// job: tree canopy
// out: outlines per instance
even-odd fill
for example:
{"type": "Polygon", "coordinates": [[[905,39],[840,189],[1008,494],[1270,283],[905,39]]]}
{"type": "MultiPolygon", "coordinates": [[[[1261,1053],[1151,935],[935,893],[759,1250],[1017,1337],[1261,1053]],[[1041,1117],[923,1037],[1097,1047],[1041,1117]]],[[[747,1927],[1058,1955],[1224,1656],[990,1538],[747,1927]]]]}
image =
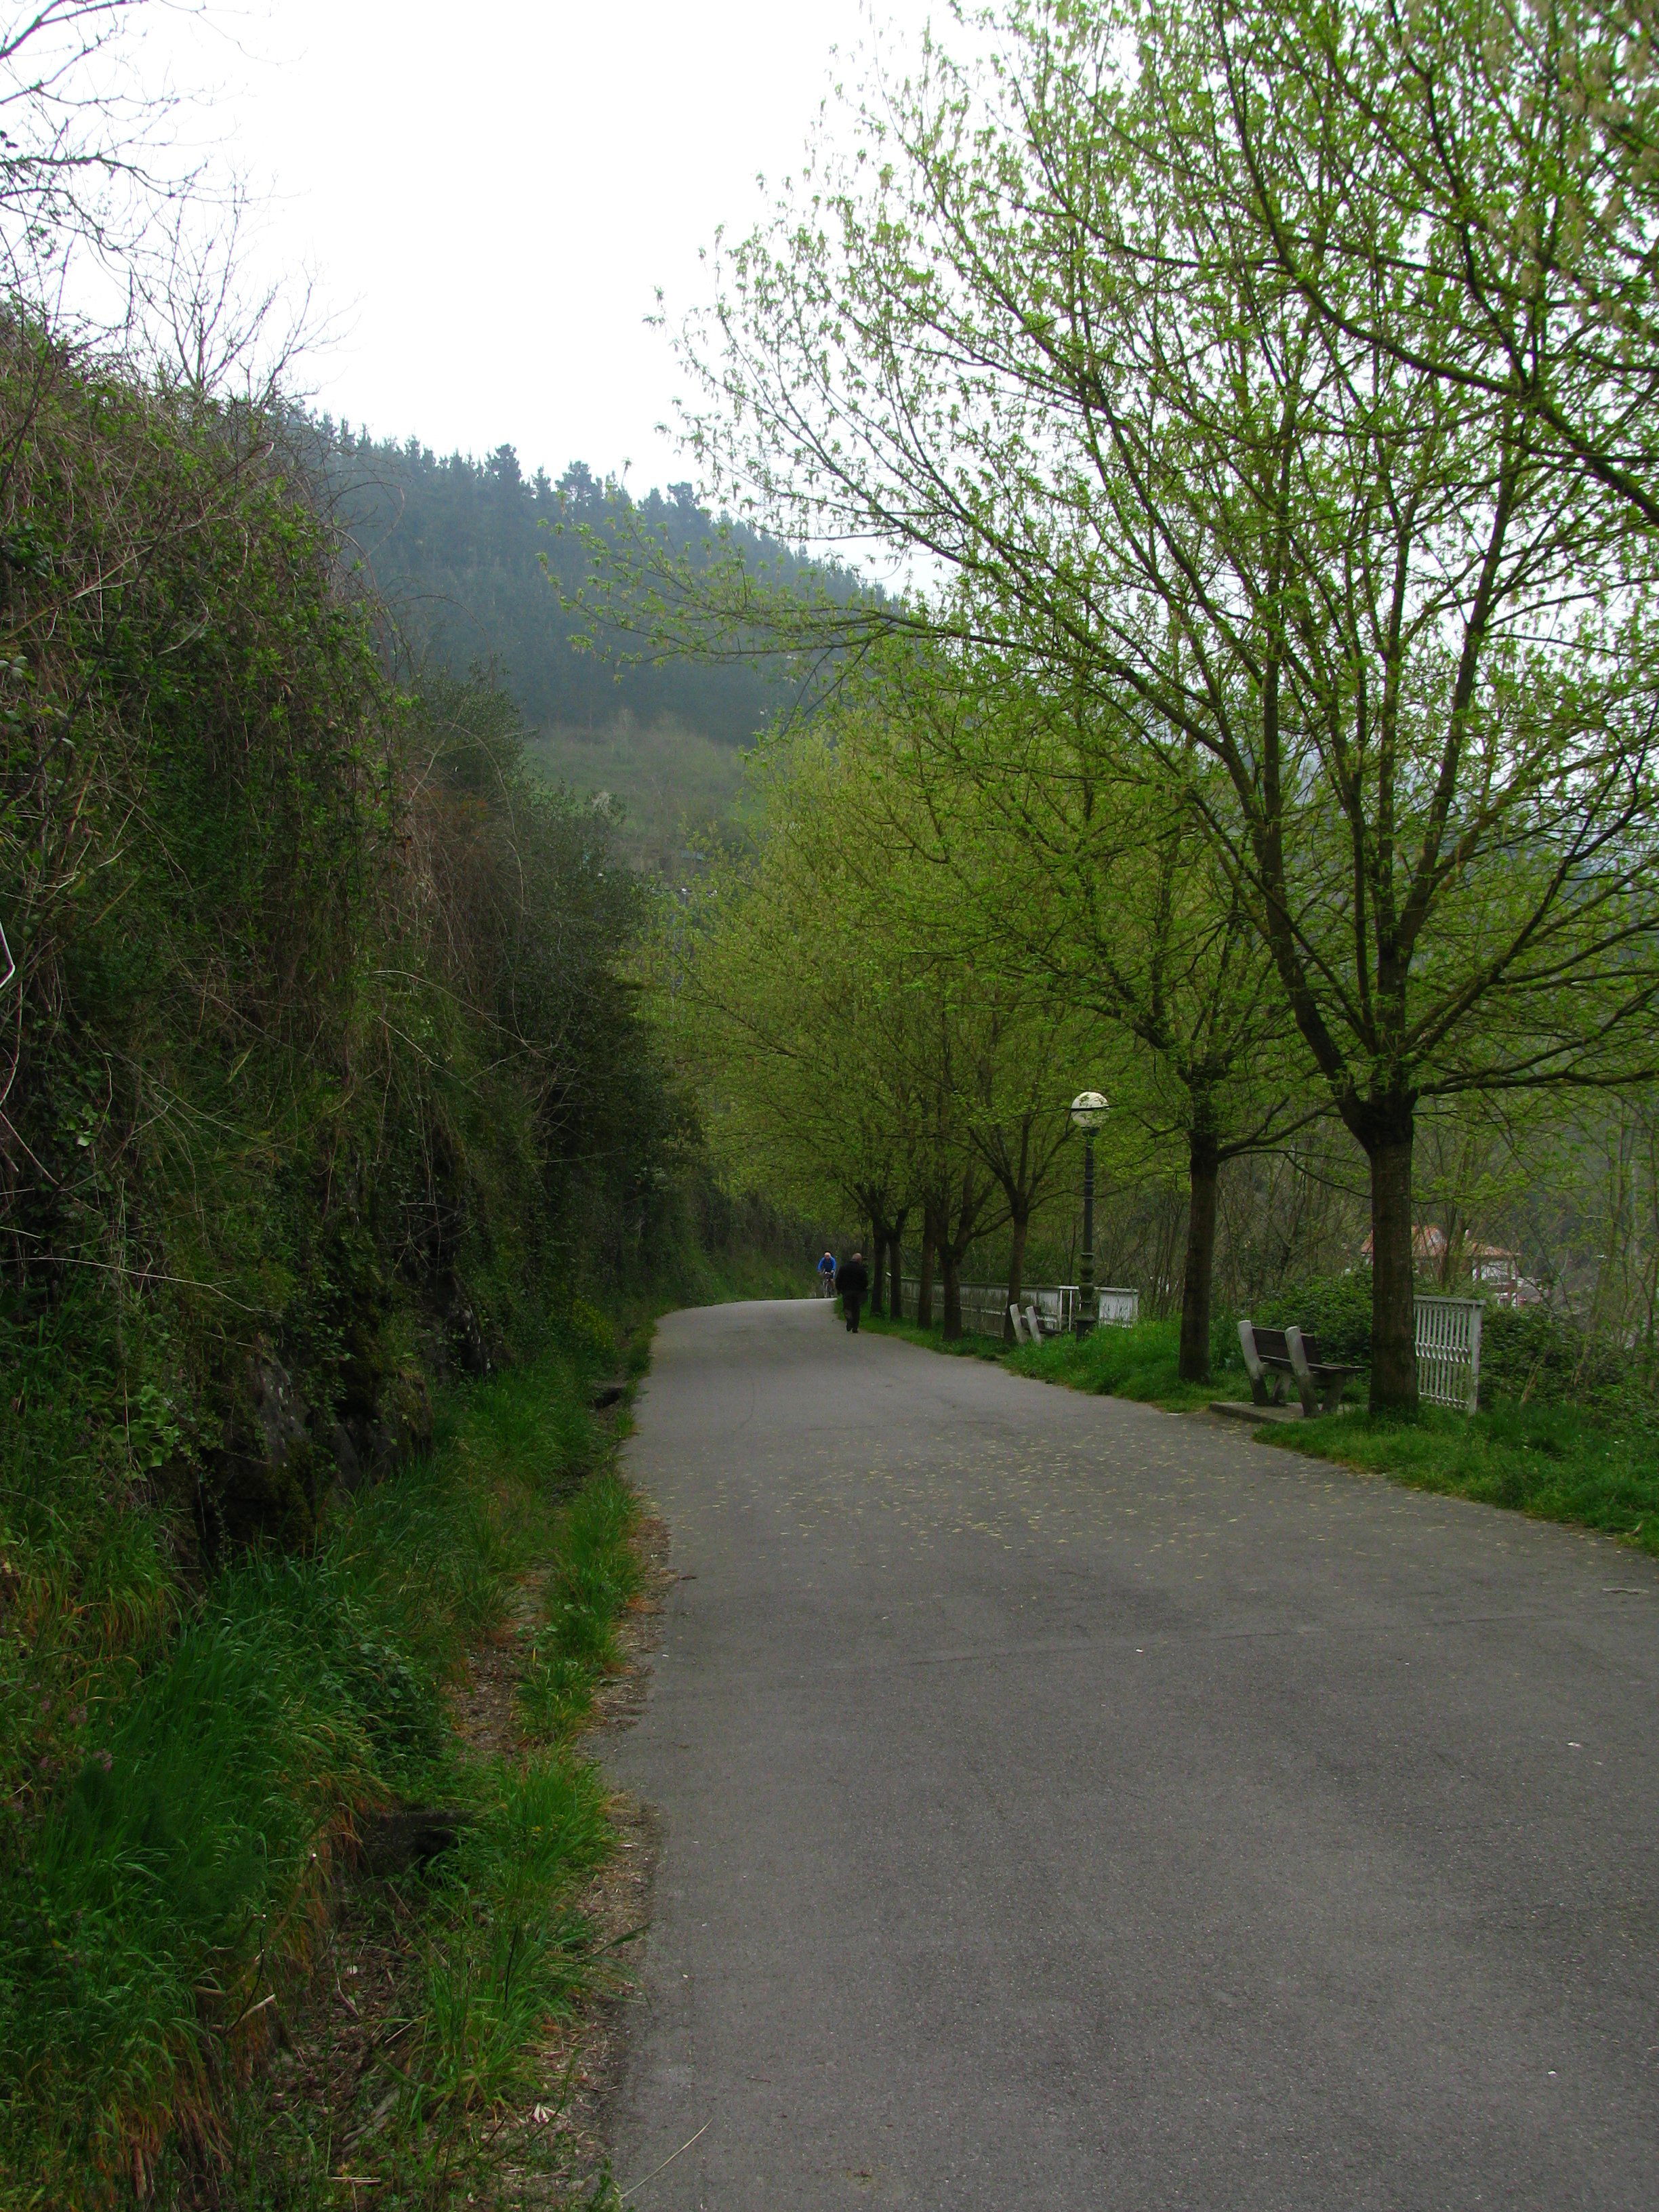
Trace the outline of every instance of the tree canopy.
{"type": "MultiPolygon", "coordinates": [[[[770,220],[730,251],[717,309],[690,343],[704,396],[693,421],[699,452],[723,497],[786,536],[878,538],[921,561],[916,590],[887,623],[960,658],[989,653],[1052,702],[1079,698],[1121,733],[1124,790],[1145,795],[1147,842],[1177,793],[1275,978],[1283,1008],[1370,1171],[1375,1275],[1372,1401],[1413,1405],[1411,1164],[1419,1104],[1467,1092],[1648,1079],[1659,963],[1654,535],[1618,448],[1630,412],[1590,423],[1589,331],[1613,327],[1636,392],[1645,342],[1640,317],[1585,306],[1643,281],[1611,177],[1637,125],[1603,103],[1590,133],[1601,215],[1567,223],[1565,159],[1501,165],[1544,88],[1568,152],[1574,91],[1524,65],[1474,73],[1475,18],[1439,18],[1470,105],[1465,140],[1523,201],[1498,229],[1498,203],[1420,189],[1425,104],[1413,38],[1363,10],[1355,33],[1310,15],[1302,69],[1275,76],[1277,13],[1018,0],[983,17],[981,58],[963,64],[931,41],[915,75],[879,87],[856,113],[857,149],[817,155],[770,220]],[[1528,340],[1538,362],[1557,340],[1559,374],[1516,383],[1515,336],[1534,230],[1546,225],[1576,301],[1528,340]],[[1467,237],[1478,214],[1494,256],[1509,240],[1508,308],[1479,337],[1467,237]]],[[[727,621],[753,623],[754,595],[737,592],[727,621]]]]}

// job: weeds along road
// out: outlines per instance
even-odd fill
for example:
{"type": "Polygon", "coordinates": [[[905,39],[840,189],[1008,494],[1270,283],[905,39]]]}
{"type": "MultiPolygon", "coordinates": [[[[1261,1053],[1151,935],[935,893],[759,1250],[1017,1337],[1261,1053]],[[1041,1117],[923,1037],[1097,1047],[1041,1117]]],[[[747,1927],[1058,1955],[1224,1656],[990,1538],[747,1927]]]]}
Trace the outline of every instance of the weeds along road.
{"type": "Polygon", "coordinates": [[[629,1464],[671,1526],[678,1582],[665,1611],[647,1711],[622,1753],[623,1778],[660,1809],[665,1849],[619,2129],[618,2179],[645,2212],[810,2212],[885,2205],[947,2212],[1187,2212],[1659,2206],[1658,1572],[1614,1544],[1302,1461],[1213,1424],[1073,1394],[840,1327],[827,1306],[801,1302],[685,1311],[663,1323],[629,1464]]]}

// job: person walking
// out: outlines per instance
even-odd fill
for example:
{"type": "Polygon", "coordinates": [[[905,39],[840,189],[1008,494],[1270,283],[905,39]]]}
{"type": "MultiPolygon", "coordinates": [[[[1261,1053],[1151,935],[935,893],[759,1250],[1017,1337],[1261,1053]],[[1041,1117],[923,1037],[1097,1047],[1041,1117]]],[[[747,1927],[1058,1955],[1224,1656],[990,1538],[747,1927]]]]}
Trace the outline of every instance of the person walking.
{"type": "Polygon", "coordinates": [[[827,1299],[834,1296],[836,1271],[836,1263],[832,1253],[826,1251],[817,1265],[819,1295],[827,1299]]]}
{"type": "Polygon", "coordinates": [[[855,1254],[836,1271],[836,1285],[842,1297],[848,1333],[858,1334],[860,1309],[869,1292],[869,1274],[860,1254],[855,1254]]]}

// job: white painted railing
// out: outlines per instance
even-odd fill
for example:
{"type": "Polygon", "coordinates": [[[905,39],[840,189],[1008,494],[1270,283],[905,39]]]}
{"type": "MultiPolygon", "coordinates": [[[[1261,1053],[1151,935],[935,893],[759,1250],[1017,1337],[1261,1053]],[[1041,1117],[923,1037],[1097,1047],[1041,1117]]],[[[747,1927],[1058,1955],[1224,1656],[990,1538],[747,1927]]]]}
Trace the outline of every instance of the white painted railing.
{"type": "MultiPolygon", "coordinates": [[[[1482,1306],[1480,1301],[1420,1296],[1416,1301],[1415,1338],[1419,1395],[1424,1401],[1474,1413],[1478,1405],[1482,1306]]],[[[1035,1310],[1039,1332],[1046,1337],[1069,1334],[1074,1326],[1079,1293],[1075,1284],[1027,1288],[1020,1297],[1022,1317],[1035,1310]]],[[[1008,1301],[1006,1286],[965,1283],[960,1286],[963,1328],[969,1333],[999,1339],[1004,1334],[1008,1301]]],[[[1133,1288],[1108,1285],[1098,1291],[1100,1326],[1133,1327],[1139,1321],[1139,1291],[1133,1288]]],[[[903,1318],[915,1320],[919,1297],[919,1279],[907,1277],[902,1285],[903,1318]]],[[[943,1316],[943,1283],[937,1276],[933,1286],[934,1318],[943,1316]]]]}
{"type": "MultiPolygon", "coordinates": [[[[1006,1287],[977,1284],[963,1284],[959,1285],[963,1328],[969,1333],[996,1336],[1002,1335],[1007,1304],[1006,1287]]],[[[902,1280],[902,1318],[915,1320],[919,1304],[920,1279],[908,1277],[902,1280]]],[[[943,1282],[937,1275],[933,1283],[933,1315],[936,1321],[941,1318],[943,1309],[943,1282]]]]}
{"type": "Polygon", "coordinates": [[[1424,1401],[1474,1413],[1478,1408],[1482,1306],[1480,1301],[1420,1296],[1415,1300],[1415,1343],[1419,1398],[1424,1401]]]}
{"type": "MultiPolygon", "coordinates": [[[[1020,1307],[1023,1317],[1035,1309],[1040,1332],[1045,1335],[1070,1334],[1076,1320],[1079,1291],[1075,1284],[1028,1288],[1021,1292],[1020,1307]]],[[[970,1333],[1001,1337],[1008,1304],[1006,1287],[964,1283],[960,1288],[963,1328],[970,1333]]],[[[1139,1290],[1113,1286],[1098,1291],[1100,1323],[1108,1326],[1133,1326],[1139,1319],[1139,1290]]],[[[902,1282],[902,1317],[915,1321],[919,1302],[919,1279],[907,1277],[902,1282]]],[[[933,1286],[934,1318],[942,1316],[943,1285],[936,1276],[933,1286]]]]}

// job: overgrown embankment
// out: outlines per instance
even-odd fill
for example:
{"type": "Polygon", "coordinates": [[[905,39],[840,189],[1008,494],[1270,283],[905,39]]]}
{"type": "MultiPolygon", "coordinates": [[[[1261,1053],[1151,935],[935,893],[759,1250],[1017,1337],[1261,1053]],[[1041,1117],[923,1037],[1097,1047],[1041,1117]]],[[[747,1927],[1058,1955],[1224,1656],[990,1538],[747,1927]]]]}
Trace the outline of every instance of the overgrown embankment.
{"type": "Polygon", "coordinates": [[[46,1810],[0,1887],[5,1940],[0,2048],[15,2095],[1,2133],[8,2203],[57,2205],[152,2193],[234,2206],[331,2204],[344,2172],[399,2192],[389,2201],[445,2204],[536,2142],[519,2106],[530,2090],[558,2098],[538,2069],[543,2039],[593,1978],[593,1947],[572,1898],[611,1844],[604,1783],[573,1747],[599,1677],[617,1663],[617,1619],[639,1585],[632,1502],[587,1407],[591,1382],[614,1364],[614,1349],[598,1324],[507,1375],[446,1395],[434,1444],[333,1514],[321,1541],[302,1556],[245,1558],[210,1579],[175,1634],[89,1722],[80,1771],[46,1810]],[[328,2063],[333,1991],[309,2004],[313,1972],[341,1914],[378,1923],[377,1953],[392,1984],[373,2037],[328,2063]],[[516,1636],[516,1725],[480,1754],[458,1700],[470,1653],[516,1636]],[[292,2096],[295,2049],[310,2073],[306,2097],[292,2096]],[[280,2041],[289,2063],[263,2066],[280,2041]]]}
{"type": "Polygon", "coordinates": [[[282,2003],[264,1984],[301,1970],[361,1816],[394,1798],[428,1794],[446,1769],[442,1687],[546,1516],[463,1474],[518,1385],[493,1382],[443,1449],[432,1449],[434,1393],[540,1358],[545,1434],[526,1449],[550,1499],[586,1450],[560,1432],[608,1331],[593,1304],[639,1304],[690,1258],[684,1188],[696,1129],[637,1012],[629,965],[647,921],[646,893],[614,854],[608,817],[529,778],[512,705],[483,683],[397,683],[389,639],[276,416],[164,388],[15,318],[0,321],[0,919],[16,969],[0,986],[0,1972],[7,2203],[76,2203],[119,2176],[140,2185],[165,2140],[212,2139],[225,2094],[282,2003]]]}

